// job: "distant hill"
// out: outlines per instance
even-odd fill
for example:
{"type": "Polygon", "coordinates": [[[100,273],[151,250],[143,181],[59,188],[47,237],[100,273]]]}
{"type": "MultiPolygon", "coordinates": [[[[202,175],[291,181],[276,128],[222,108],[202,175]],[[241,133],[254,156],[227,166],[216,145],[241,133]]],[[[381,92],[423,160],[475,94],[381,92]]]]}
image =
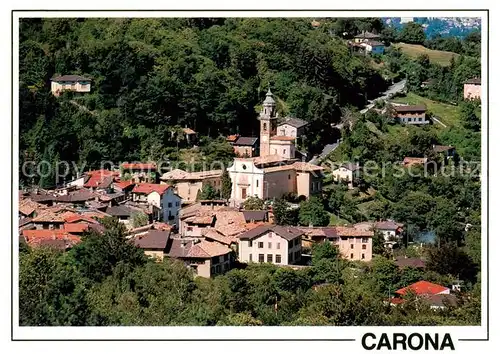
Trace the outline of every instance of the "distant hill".
{"type": "Polygon", "coordinates": [[[392,17],[390,18],[382,18],[383,22],[387,25],[398,29],[402,27],[404,23],[413,20],[413,22],[420,23],[424,26],[424,31],[427,37],[428,38],[432,38],[439,34],[444,37],[452,36],[462,38],[467,36],[471,32],[481,30],[481,18],[461,18],[457,17],[449,18],[439,18],[435,17],[431,18],[425,17],[403,18],[399,17],[392,17]]]}

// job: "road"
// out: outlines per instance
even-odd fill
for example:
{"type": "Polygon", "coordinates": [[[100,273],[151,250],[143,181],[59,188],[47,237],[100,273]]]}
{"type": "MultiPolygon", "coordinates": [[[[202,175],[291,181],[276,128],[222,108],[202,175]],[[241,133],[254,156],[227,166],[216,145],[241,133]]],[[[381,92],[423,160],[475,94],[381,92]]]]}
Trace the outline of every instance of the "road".
{"type": "MultiPolygon", "coordinates": [[[[404,90],[406,85],[406,79],[404,79],[390,86],[382,95],[377,98],[373,100],[369,101],[370,103],[364,109],[359,112],[363,114],[365,113],[374,106],[374,102],[380,99],[386,100],[392,98],[395,94],[404,90]]],[[[325,145],[321,154],[313,157],[309,162],[313,164],[317,164],[329,154],[337,148],[340,142],[335,142],[337,143],[329,144],[325,145]]],[[[332,125],[333,128],[342,129],[343,125],[344,124],[340,123],[336,125],[332,125]]]]}
{"type": "Polygon", "coordinates": [[[374,106],[374,102],[381,99],[385,100],[389,99],[397,93],[398,93],[404,90],[406,85],[406,79],[404,79],[392,85],[379,97],[373,100],[369,101],[371,103],[365,107],[366,108],[362,110],[359,112],[363,114],[365,113],[374,106]]]}

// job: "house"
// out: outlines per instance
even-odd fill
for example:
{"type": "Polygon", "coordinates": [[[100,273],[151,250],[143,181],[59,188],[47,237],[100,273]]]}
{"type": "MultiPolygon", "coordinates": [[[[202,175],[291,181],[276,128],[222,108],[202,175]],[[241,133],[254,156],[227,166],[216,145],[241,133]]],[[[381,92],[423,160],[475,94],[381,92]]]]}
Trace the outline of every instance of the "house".
{"type": "Polygon", "coordinates": [[[238,136],[236,140],[232,144],[236,156],[243,157],[253,157],[259,155],[259,145],[258,147],[259,137],[248,137],[238,136]]]}
{"type": "Polygon", "coordinates": [[[215,226],[215,211],[219,209],[227,207],[227,201],[222,201],[212,200],[210,201],[199,201],[186,207],[181,209],[179,213],[179,232],[182,237],[202,237],[202,229],[206,228],[210,226],[215,226]]]}
{"type": "Polygon", "coordinates": [[[383,54],[385,49],[385,45],[383,43],[376,41],[374,41],[370,40],[360,44],[364,46],[366,53],[369,53],[373,55],[376,54],[383,54]]]}
{"type": "Polygon", "coordinates": [[[285,136],[290,137],[297,138],[305,134],[305,129],[308,124],[308,122],[298,118],[292,118],[288,117],[278,125],[277,132],[277,136],[285,136]]]}
{"type": "Polygon", "coordinates": [[[48,229],[46,230],[62,229],[65,222],[64,218],[53,210],[46,209],[38,213],[36,217],[32,218],[32,222],[36,230],[48,229]]]}
{"type": "Polygon", "coordinates": [[[335,182],[339,183],[343,182],[347,183],[349,189],[352,189],[354,185],[354,181],[355,177],[358,177],[361,167],[356,163],[343,163],[336,169],[332,171],[332,176],[335,182]]]}
{"type": "Polygon", "coordinates": [[[268,214],[267,210],[244,210],[241,212],[247,223],[266,222],[268,222],[268,214]]]}
{"type": "Polygon", "coordinates": [[[450,289],[446,287],[436,284],[423,280],[422,280],[403,288],[396,291],[395,292],[397,295],[404,296],[410,293],[413,293],[418,296],[423,295],[433,295],[446,294],[450,294],[450,289]]]}
{"type": "Polygon", "coordinates": [[[153,215],[155,219],[160,219],[172,225],[179,226],[179,212],[181,205],[181,199],[174,191],[171,185],[163,184],[137,183],[131,193],[133,202],[144,204],[152,205],[160,210],[161,215],[153,215]]]}
{"type": "Polygon", "coordinates": [[[102,170],[89,171],[85,174],[88,178],[83,185],[84,188],[89,188],[93,190],[98,190],[98,189],[102,190],[109,189],[114,181],[119,175],[119,171],[112,171],[101,169],[102,170]]]}
{"type": "Polygon", "coordinates": [[[166,252],[166,248],[170,237],[171,232],[169,230],[165,231],[159,230],[151,230],[151,229],[146,232],[141,234],[136,235],[133,239],[135,246],[144,250],[145,255],[154,258],[159,261],[162,261],[166,252]]]}
{"type": "Polygon", "coordinates": [[[419,299],[428,304],[431,309],[437,310],[457,306],[457,298],[451,293],[449,288],[423,280],[412,284],[395,292],[396,296],[391,299],[390,300],[391,305],[401,305],[407,301],[403,297],[411,294],[415,295],[419,299]]]}
{"type": "Polygon", "coordinates": [[[62,76],[58,76],[51,79],[51,91],[54,96],[58,96],[64,91],[83,92],[90,92],[91,88],[91,80],[92,79],[77,75],[64,75],[62,76]]]}
{"type": "Polygon", "coordinates": [[[54,200],[57,205],[63,204],[64,205],[81,206],[85,206],[86,202],[91,201],[98,201],[100,195],[87,189],[80,189],[73,192],[67,193],[69,194],[57,196],[54,200]]]}
{"type": "Polygon", "coordinates": [[[375,41],[380,39],[380,35],[367,31],[363,31],[363,32],[359,34],[354,37],[354,41],[355,43],[359,43],[371,41],[375,41]]]}
{"type": "Polygon", "coordinates": [[[463,94],[464,100],[480,100],[481,98],[481,79],[479,78],[473,78],[464,82],[463,89],[464,93],[463,94]]]}
{"type": "Polygon", "coordinates": [[[330,242],[338,247],[342,256],[348,260],[355,261],[370,261],[372,258],[372,239],[374,234],[373,231],[362,231],[350,226],[334,226],[332,232],[327,232],[326,237],[327,241],[330,242]]]}
{"type": "Polygon", "coordinates": [[[157,166],[155,163],[124,163],[121,167],[120,180],[124,181],[132,179],[132,182],[139,183],[157,183],[159,178],[157,166]]]}
{"type": "Polygon", "coordinates": [[[130,228],[134,225],[131,225],[132,217],[134,214],[143,212],[140,208],[136,208],[131,206],[125,205],[117,205],[119,206],[115,206],[107,207],[105,211],[108,214],[113,217],[115,217],[128,228],[130,228]]]}
{"type": "Polygon", "coordinates": [[[48,247],[55,248],[61,250],[65,250],[70,248],[77,244],[81,241],[79,236],[73,235],[64,230],[60,229],[61,230],[23,230],[22,236],[27,245],[31,247],[48,247]]]}
{"type": "Polygon", "coordinates": [[[299,263],[301,259],[302,249],[301,238],[304,233],[299,228],[275,225],[273,224],[264,224],[247,231],[237,236],[239,240],[238,245],[239,262],[257,262],[262,263],[266,262],[279,265],[284,264],[294,264],[299,263]]]}
{"type": "Polygon", "coordinates": [[[395,262],[398,267],[401,268],[409,267],[416,268],[425,268],[425,261],[420,258],[401,256],[395,258],[395,262]]]}
{"type": "Polygon", "coordinates": [[[433,151],[437,153],[438,154],[440,154],[447,160],[454,157],[456,153],[456,151],[455,147],[451,146],[435,145],[433,145],[433,151]]]}
{"type": "Polygon", "coordinates": [[[196,201],[199,192],[207,185],[212,187],[217,193],[221,188],[221,184],[222,170],[215,170],[196,172],[189,172],[179,169],[174,169],[162,175],[160,179],[162,184],[165,183],[173,186],[175,193],[181,197],[183,203],[192,203],[196,201]]]}
{"type": "Polygon", "coordinates": [[[402,165],[405,167],[409,167],[415,165],[425,165],[427,162],[427,158],[415,157],[405,157],[403,160],[402,165]]]}
{"type": "Polygon", "coordinates": [[[231,249],[219,243],[215,242],[202,241],[177,238],[172,238],[167,242],[166,252],[166,256],[183,262],[188,268],[192,269],[195,275],[207,278],[229,271],[232,263],[231,249]]]}
{"type": "Polygon", "coordinates": [[[38,212],[46,208],[46,206],[42,204],[38,203],[34,201],[29,198],[25,198],[19,201],[19,216],[22,217],[28,217],[32,218],[36,216],[38,212]]]}
{"type": "Polygon", "coordinates": [[[407,124],[420,125],[429,124],[429,120],[426,120],[426,115],[427,107],[424,105],[393,105],[394,115],[395,119],[399,121],[399,122],[403,124],[407,124]]]}
{"type": "Polygon", "coordinates": [[[186,140],[187,143],[190,144],[195,142],[196,140],[197,133],[193,130],[191,128],[185,127],[186,128],[182,128],[182,132],[184,133],[186,140]]]}
{"type": "Polygon", "coordinates": [[[115,180],[112,184],[112,189],[117,192],[121,192],[125,194],[125,199],[128,199],[130,193],[133,189],[135,187],[135,183],[131,180],[122,181],[120,180],[115,180]]]}

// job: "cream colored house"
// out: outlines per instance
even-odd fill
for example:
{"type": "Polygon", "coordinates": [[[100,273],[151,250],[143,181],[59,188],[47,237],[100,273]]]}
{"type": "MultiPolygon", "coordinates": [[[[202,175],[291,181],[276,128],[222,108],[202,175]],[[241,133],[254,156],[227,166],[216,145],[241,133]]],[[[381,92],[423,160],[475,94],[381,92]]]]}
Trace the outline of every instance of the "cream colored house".
{"type": "Polygon", "coordinates": [[[476,99],[480,100],[481,98],[481,79],[477,78],[473,78],[466,81],[464,84],[463,90],[464,92],[463,96],[465,100],[472,100],[476,99]]]}
{"type": "Polygon", "coordinates": [[[301,119],[295,118],[290,118],[288,117],[282,122],[278,125],[277,132],[277,136],[283,136],[297,138],[305,134],[305,127],[309,123],[301,119]]]}
{"type": "Polygon", "coordinates": [[[336,169],[332,171],[332,174],[334,181],[338,183],[343,181],[347,183],[349,188],[353,188],[353,182],[357,172],[358,171],[360,170],[360,166],[357,164],[351,163],[347,163],[341,165],[336,169]]]}
{"type": "Polygon", "coordinates": [[[304,247],[310,248],[315,243],[330,242],[338,247],[342,256],[348,260],[357,261],[370,261],[372,258],[372,238],[375,233],[371,230],[360,229],[350,226],[337,226],[333,227],[298,227],[304,234],[303,239],[302,237],[304,247]]]}
{"type": "Polygon", "coordinates": [[[303,231],[294,227],[282,226],[271,224],[263,224],[241,234],[237,236],[239,240],[238,245],[238,253],[239,261],[247,263],[252,262],[262,263],[266,262],[280,265],[295,264],[301,261],[302,248],[301,239],[303,231]]]}
{"type": "Polygon", "coordinates": [[[144,250],[145,255],[154,258],[159,261],[163,260],[167,244],[170,237],[170,231],[148,230],[147,232],[140,234],[136,235],[133,239],[135,246],[140,248],[144,250]]]}
{"type": "Polygon", "coordinates": [[[222,170],[215,170],[196,172],[187,172],[180,169],[176,169],[163,174],[160,179],[162,184],[167,184],[172,185],[177,195],[181,197],[183,203],[192,203],[196,201],[198,192],[202,190],[204,186],[209,185],[216,191],[220,191],[221,187],[221,182],[222,170]]]}
{"type": "Polygon", "coordinates": [[[192,269],[195,275],[207,278],[229,271],[233,260],[232,254],[232,250],[228,247],[216,242],[193,240],[183,238],[177,239],[172,239],[168,242],[166,255],[171,258],[177,259],[183,262],[188,268],[192,269]]]}
{"type": "Polygon", "coordinates": [[[85,92],[91,92],[91,79],[87,78],[77,75],[63,75],[51,79],[51,91],[53,95],[58,96],[64,91],[85,92]]]}

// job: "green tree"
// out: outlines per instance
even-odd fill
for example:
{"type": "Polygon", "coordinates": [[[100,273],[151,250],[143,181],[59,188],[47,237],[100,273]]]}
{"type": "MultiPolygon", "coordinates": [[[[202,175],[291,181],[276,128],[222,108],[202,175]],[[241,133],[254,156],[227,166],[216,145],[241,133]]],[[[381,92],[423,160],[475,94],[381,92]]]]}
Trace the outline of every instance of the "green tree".
{"type": "Polygon", "coordinates": [[[385,242],[384,236],[382,232],[378,230],[374,230],[374,235],[372,238],[372,251],[374,254],[383,255],[386,253],[385,242]]]}
{"type": "Polygon", "coordinates": [[[409,22],[404,24],[401,30],[398,34],[398,40],[401,42],[413,44],[423,44],[426,38],[426,36],[424,31],[422,25],[414,22],[409,22]]]}
{"type": "Polygon", "coordinates": [[[311,197],[305,201],[300,204],[299,213],[299,224],[307,226],[311,225],[314,226],[327,226],[329,222],[329,214],[324,208],[323,204],[319,198],[315,197],[311,197]]]}
{"type": "Polygon", "coordinates": [[[279,225],[296,225],[296,219],[293,210],[290,209],[290,204],[283,198],[273,200],[272,209],[274,217],[274,222],[279,225]]]}
{"type": "Polygon", "coordinates": [[[197,199],[198,200],[213,200],[218,198],[219,197],[217,192],[211,185],[207,184],[202,187],[202,189],[198,192],[197,199]]]}
{"type": "Polygon", "coordinates": [[[232,183],[228,172],[225,168],[224,170],[221,179],[221,195],[222,199],[228,200],[231,196],[232,190],[232,183]]]}
{"type": "Polygon", "coordinates": [[[476,132],[480,131],[481,127],[481,123],[480,118],[476,113],[476,104],[470,101],[466,101],[461,103],[460,110],[460,115],[462,123],[465,128],[476,132]]]}
{"type": "Polygon", "coordinates": [[[448,242],[450,243],[445,243],[438,246],[430,247],[427,252],[427,256],[426,269],[445,275],[450,275],[454,277],[459,277],[460,279],[473,282],[475,279],[478,271],[477,267],[469,256],[461,249],[457,247],[455,243],[448,242]]]}
{"type": "Polygon", "coordinates": [[[131,217],[131,222],[133,227],[136,228],[147,225],[149,223],[149,219],[147,215],[143,212],[135,212],[137,213],[133,213],[131,217]]]}
{"type": "Polygon", "coordinates": [[[265,206],[264,201],[256,196],[250,196],[252,197],[248,197],[243,203],[243,206],[245,210],[264,210],[265,206]]]}

